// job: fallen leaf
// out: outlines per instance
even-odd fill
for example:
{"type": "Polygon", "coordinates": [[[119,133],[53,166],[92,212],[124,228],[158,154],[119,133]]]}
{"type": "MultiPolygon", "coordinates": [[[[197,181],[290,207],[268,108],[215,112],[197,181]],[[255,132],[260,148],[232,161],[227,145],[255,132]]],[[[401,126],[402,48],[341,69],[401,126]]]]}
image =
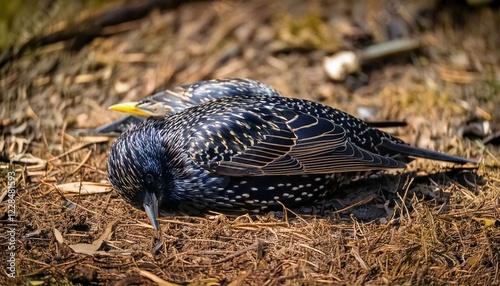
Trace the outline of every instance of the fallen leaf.
{"type": "Polygon", "coordinates": [[[45,281],[41,280],[28,280],[30,285],[33,286],[44,285],[45,281]]]}
{"type": "Polygon", "coordinates": [[[64,193],[75,193],[79,195],[84,195],[104,193],[110,192],[112,189],[111,185],[106,183],[86,182],[71,182],[73,183],[68,183],[56,185],[57,189],[64,193]]]}
{"type": "Polygon", "coordinates": [[[64,240],[60,231],[55,228],[52,230],[54,231],[54,235],[56,239],[60,244],[64,243],[64,240]]]}
{"type": "Polygon", "coordinates": [[[113,228],[117,221],[111,221],[113,222],[109,223],[101,236],[91,244],[85,244],[85,243],[70,245],[69,246],[72,250],[78,253],[88,254],[89,255],[93,255],[97,253],[102,254],[107,254],[106,252],[102,251],[98,251],[98,250],[101,246],[103,241],[105,240],[109,240],[113,231],[113,228]]]}
{"type": "Polygon", "coordinates": [[[481,224],[485,227],[498,226],[496,227],[500,226],[500,220],[489,219],[483,218],[472,218],[476,221],[481,224]]]}

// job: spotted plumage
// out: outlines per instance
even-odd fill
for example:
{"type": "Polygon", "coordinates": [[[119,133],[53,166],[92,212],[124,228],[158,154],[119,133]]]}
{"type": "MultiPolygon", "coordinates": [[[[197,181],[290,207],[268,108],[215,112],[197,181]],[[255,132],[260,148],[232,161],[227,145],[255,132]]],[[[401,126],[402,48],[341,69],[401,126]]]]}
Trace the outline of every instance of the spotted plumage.
{"type": "Polygon", "coordinates": [[[167,114],[179,112],[187,108],[212,100],[224,97],[239,95],[283,96],[279,92],[267,85],[257,81],[249,79],[222,79],[216,80],[201,81],[190,84],[177,87],[155,94],[136,103],[136,107],[144,111],[147,116],[160,118],[166,116],[167,114]]]}
{"type": "Polygon", "coordinates": [[[271,95],[263,97],[260,91],[251,89],[240,94],[208,100],[160,119],[150,119],[123,133],[111,148],[108,160],[109,179],[115,190],[129,203],[136,207],[145,209],[153,224],[157,228],[158,209],[168,211],[178,210],[189,213],[207,210],[230,211],[250,211],[255,212],[280,207],[279,202],[291,207],[311,202],[318,199],[328,190],[350,179],[355,173],[397,168],[403,168],[414,156],[463,164],[474,161],[425,149],[409,146],[399,139],[370,126],[363,121],[339,110],[314,102],[271,95]]]}
{"type": "MultiPolygon", "coordinates": [[[[265,97],[269,96],[276,97],[280,97],[283,95],[268,85],[254,80],[237,78],[229,78],[227,79],[222,79],[201,81],[177,87],[156,93],[137,102],[130,102],[113,105],[108,109],[124,112],[130,114],[115,121],[97,128],[97,133],[120,133],[125,131],[142,122],[147,118],[162,118],[170,114],[176,113],[188,108],[210,100],[226,97],[241,95],[257,95],[265,97]]],[[[369,125],[376,127],[390,127],[405,126],[406,122],[394,121],[385,121],[381,122],[369,122],[369,125]]]]}
{"type": "Polygon", "coordinates": [[[130,114],[108,124],[101,126],[96,130],[100,133],[122,132],[140,123],[147,118],[162,118],[170,114],[176,113],[188,108],[202,103],[207,101],[230,96],[241,95],[282,96],[280,93],[268,85],[254,80],[248,79],[230,78],[228,79],[222,79],[202,81],[176,87],[156,93],[137,102],[133,102],[123,103],[111,106],[110,109],[128,113],[130,114]]]}

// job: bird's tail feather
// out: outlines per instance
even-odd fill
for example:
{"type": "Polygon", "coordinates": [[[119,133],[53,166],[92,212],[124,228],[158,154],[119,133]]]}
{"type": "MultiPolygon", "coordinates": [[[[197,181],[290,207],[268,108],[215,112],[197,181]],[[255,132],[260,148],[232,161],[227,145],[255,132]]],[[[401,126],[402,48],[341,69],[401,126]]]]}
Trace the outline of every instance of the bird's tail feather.
{"type": "Polygon", "coordinates": [[[400,127],[404,127],[408,125],[408,123],[404,121],[365,121],[366,123],[372,127],[379,128],[389,128],[400,127]]]}
{"type": "Polygon", "coordinates": [[[474,160],[460,157],[439,152],[431,150],[398,143],[392,142],[388,140],[383,140],[381,146],[395,152],[401,153],[407,155],[407,156],[423,158],[461,164],[471,163],[474,164],[478,164],[478,162],[474,160]]]}

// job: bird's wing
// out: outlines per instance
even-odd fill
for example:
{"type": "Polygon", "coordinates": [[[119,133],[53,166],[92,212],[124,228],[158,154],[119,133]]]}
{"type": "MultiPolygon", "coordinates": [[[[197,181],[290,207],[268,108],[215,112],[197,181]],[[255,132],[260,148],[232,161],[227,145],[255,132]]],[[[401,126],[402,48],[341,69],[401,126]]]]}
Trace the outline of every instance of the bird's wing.
{"type": "Polygon", "coordinates": [[[265,108],[244,109],[234,110],[212,115],[195,127],[190,135],[189,150],[193,160],[205,169],[219,174],[235,176],[292,175],[366,171],[393,168],[404,168],[406,164],[392,158],[376,154],[358,147],[350,141],[344,128],[330,120],[291,110],[273,110],[265,108]]]}

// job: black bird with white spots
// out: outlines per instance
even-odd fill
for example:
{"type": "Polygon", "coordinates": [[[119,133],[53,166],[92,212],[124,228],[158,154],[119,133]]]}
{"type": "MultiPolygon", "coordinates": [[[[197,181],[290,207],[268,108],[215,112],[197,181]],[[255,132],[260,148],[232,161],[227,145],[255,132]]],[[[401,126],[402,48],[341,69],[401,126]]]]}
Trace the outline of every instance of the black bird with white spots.
{"type": "Polygon", "coordinates": [[[202,81],[176,87],[159,92],[145,98],[137,102],[131,102],[119,103],[108,108],[112,110],[128,113],[128,115],[108,124],[101,126],[95,130],[99,133],[120,133],[125,131],[140,123],[148,118],[161,118],[207,101],[229,96],[251,94],[265,96],[282,96],[280,93],[268,85],[254,80],[248,79],[229,78],[227,79],[218,79],[202,81]]]}
{"type": "MultiPolygon", "coordinates": [[[[129,203],[137,208],[145,210],[154,227],[158,229],[158,211],[181,211],[187,213],[195,213],[210,210],[231,212],[236,211],[259,212],[281,207],[280,202],[289,207],[301,205],[315,201],[326,192],[350,180],[354,174],[389,169],[405,168],[406,163],[417,157],[463,164],[476,162],[472,160],[407,145],[401,140],[369,125],[363,121],[337,109],[306,100],[281,97],[279,93],[263,97],[262,92],[255,88],[238,95],[216,98],[188,108],[160,119],[149,119],[122,134],[111,148],[108,160],[109,179],[114,189],[129,203]]],[[[230,89],[235,87],[233,79],[230,89]]]]}

